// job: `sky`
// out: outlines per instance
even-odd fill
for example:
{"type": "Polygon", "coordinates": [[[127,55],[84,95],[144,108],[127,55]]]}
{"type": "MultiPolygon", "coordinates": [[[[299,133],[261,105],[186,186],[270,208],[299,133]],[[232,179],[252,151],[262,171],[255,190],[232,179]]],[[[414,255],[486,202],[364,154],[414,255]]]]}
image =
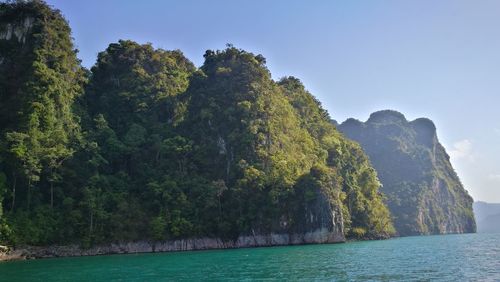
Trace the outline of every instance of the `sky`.
{"type": "Polygon", "coordinates": [[[330,1],[258,0],[167,1],[161,0],[89,0],[83,1],[47,0],[48,3],[61,10],[71,26],[83,66],[90,67],[95,63],[98,52],[103,51],[108,45],[121,39],[129,39],[142,43],[152,43],[154,47],[170,50],[179,49],[199,67],[203,62],[203,55],[207,49],[223,49],[227,43],[266,57],[267,65],[275,79],[285,76],[292,75],[302,80],[308,90],[318,98],[334,119],[341,122],[350,117],[365,121],[373,111],[387,109],[399,110],[410,120],[420,117],[428,117],[436,123],[440,140],[447,149],[452,162],[464,185],[475,200],[500,203],[500,1],[492,0],[471,1],[459,0],[415,0],[411,1],[387,0],[330,1]]]}

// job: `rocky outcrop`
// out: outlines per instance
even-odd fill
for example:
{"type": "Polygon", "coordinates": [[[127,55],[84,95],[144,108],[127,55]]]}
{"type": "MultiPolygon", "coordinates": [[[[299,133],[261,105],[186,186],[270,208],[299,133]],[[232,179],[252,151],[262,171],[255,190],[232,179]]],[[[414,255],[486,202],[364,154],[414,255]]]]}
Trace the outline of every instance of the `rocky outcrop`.
{"type": "Polygon", "coordinates": [[[236,240],[231,240],[227,241],[217,238],[201,238],[176,240],[161,242],[137,241],[139,242],[116,243],[96,246],[84,249],[77,245],[39,247],[31,246],[20,247],[16,249],[0,251],[0,261],[43,258],[85,256],[91,256],[113,254],[124,254],[181,251],[221,249],[261,247],[291,245],[313,244],[326,243],[338,243],[346,241],[342,234],[332,232],[326,228],[322,228],[303,234],[278,234],[256,235],[241,236],[236,240]]]}
{"type": "Polygon", "coordinates": [[[5,254],[9,253],[10,249],[6,246],[0,245],[0,256],[7,255],[5,254]]]}
{"type": "Polygon", "coordinates": [[[338,127],[346,136],[360,143],[367,154],[376,170],[383,185],[382,191],[387,197],[388,205],[395,220],[395,227],[400,235],[463,233],[476,232],[476,226],[472,209],[472,199],[464,188],[452,166],[444,147],[439,143],[434,123],[425,117],[409,122],[402,113],[392,111],[380,111],[372,114],[366,123],[352,119],[348,119],[338,127]]]}
{"type": "Polygon", "coordinates": [[[33,25],[34,21],[34,17],[27,17],[20,19],[20,21],[12,23],[8,23],[4,25],[0,25],[0,40],[10,40],[14,38],[18,42],[24,44],[29,33],[33,25]]]}
{"type": "MultiPolygon", "coordinates": [[[[0,22],[0,49],[4,50],[5,46],[9,46],[16,45],[19,50],[25,49],[21,47],[26,44],[26,42],[31,32],[34,22],[34,18],[30,16],[21,17],[11,22],[0,22]]],[[[2,65],[6,59],[3,55],[3,52],[0,52],[0,65],[2,65]]]]}
{"type": "Polygon", "coordinates": [[[332,243],[346,240],[345,239],[344,232],[344,224],[341,209],[341,203],[336,203],[333,199],[329,199],[322,191],[317,191],[315,201],[305,206],[306,208],[304,212],[303,221],[298,224],[301,230],[303,235],[302,237],[292,236],[291,244],[300,244],[300,240],[303,243],[332,243]]]}

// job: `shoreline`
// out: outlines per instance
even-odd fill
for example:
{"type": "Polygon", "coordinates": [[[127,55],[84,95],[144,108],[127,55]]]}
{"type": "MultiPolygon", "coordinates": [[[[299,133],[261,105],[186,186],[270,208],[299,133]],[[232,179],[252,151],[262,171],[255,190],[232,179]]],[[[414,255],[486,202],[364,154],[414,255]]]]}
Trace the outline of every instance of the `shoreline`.
{"type": "Polygon", "coordinates": [[[443,234],[425,234],[405,236],[396,236],[375,238],[355,239],[351,238],[347,239],[342,235],[337,234],[323,230],[317,230],[306,234],[277,234],[240,236],[237,240],[223,240],[219,238],[202,238],[184,239],[156,242],[144,240],[143,241],[110,243],[97,245],[89,248],[82,248],[77,244],[64,245],[34,246],[26,245],[15,248],[0,245],[0,262],[40,259],[71,257],[98,256],[132,254],[164,253],[194,251],[221,250],[253,248],[261,248],[287,246],[314,245],[329,244],[337,244],[394,239],[410,237],[474,234],[478,232],[441,233],[443,234]]]}
{"type": "Polygon", "coordinates": [[[237,240],[223,240],[219,238],[198,238],[173,240],[160,242],[144,241],[111,243],[98,245],[85,249],[76,244],[66,245],[36,246],[22,246],[4,251],[0,251],[0,262],[8,261],[38,259],[48,258],[67,257],[93,256],[119,254],[161,253],[168,252],[196,251],[209,250],[248,248],[301,245],[314,244],[324,244],[345,243],[347,241],[342,233],[332,232],[325,228],[302,234],[275,234],[239,236],[237,240]]]}

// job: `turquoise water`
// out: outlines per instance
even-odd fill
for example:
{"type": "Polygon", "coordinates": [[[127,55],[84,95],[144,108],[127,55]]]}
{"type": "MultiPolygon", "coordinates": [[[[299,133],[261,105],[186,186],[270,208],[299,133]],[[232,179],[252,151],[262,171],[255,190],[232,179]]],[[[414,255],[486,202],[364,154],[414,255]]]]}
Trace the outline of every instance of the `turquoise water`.
{"type": "Polygon", "coordinates": [[[148,254],[49,259],[0,263],[0,281],[180,281],[197,281],[201,280],[224,281],[244,280],[363,281],[500,281],[500,234],[468,234],[459,235],[412,237],[394,239],[382,241],[371,241],[329,245],[316,245],[244,249],[148,254]]]}

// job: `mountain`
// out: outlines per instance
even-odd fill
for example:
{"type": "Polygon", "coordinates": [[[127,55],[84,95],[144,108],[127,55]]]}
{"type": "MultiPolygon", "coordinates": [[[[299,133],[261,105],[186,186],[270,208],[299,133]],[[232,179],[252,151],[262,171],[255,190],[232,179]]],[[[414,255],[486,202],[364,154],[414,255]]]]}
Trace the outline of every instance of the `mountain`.
{"type": "Polygon", "coordinates": [[[14,1],[0,4],[0,204],[0,243],[12,245],[78,245],[86,248],[119,242],[149,242],[148,249],[159,250],[155,242],[165,242],[164,249],[186,249],[187,241],[192,248],[228,247],[338,242],[351,238],[363,239],[386,238],[394,234],[392,219],[379,191],[380,183],[366,155],[358,144],[347,139],[332,126],[330,116],[296,78],[288,77],[276,82],[272,79],[264,57],[230,46],[223,50],[206,51],[204,64],[198,69],[178,50],[165,50],[127,40],[112,43],[98,55],[96,63],[89,71],[81,67],[71,38],[70,27],[59,11],[40,1],[14,1]]]}
{"type": "Polygon", "coordinates": [[[473,207],[477,224],[477,228],[478,232],[500,232],[500,204],[496,203],[489,203],[478,201],[480,202],[474,202],[473,207]]]}
{"type": "Polygon", "coordinates": [[[450,162],[449,157],[443,146],[439,143],[435,126],[431,120],[424,118],[408,121],[402,113],[388,110],[373,113],[367,121],[363,122],[353,119],[348,119],[337,128],[348,137],[359,142],[369,157],[378,174],[383,186],[381,190],[386,196],[389,209],[394,217],[394,222],[397,231],[401,236],[427,234],[467,233],[477,231],[472,208],[472,199],[462,185],[450,162]]]}

